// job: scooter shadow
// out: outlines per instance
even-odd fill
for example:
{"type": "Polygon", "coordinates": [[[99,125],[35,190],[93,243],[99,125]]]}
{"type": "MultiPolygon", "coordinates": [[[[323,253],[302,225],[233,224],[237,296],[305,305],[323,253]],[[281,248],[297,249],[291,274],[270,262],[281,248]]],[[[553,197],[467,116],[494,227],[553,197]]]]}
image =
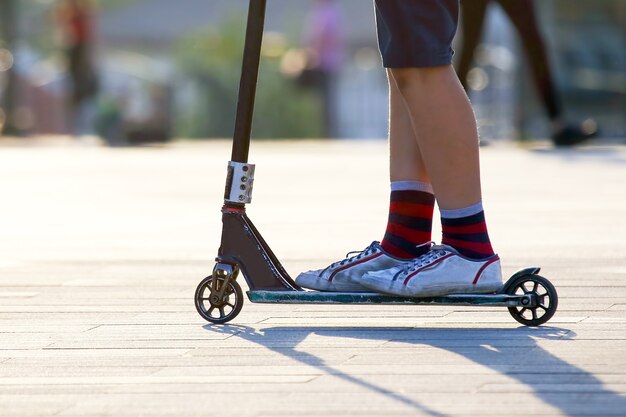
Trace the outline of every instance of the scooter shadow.
{"type": "Polygon", "coordinates": [[[419,346],[429,346],[457,354],[518,381],[530,388],[537,398],[568,416],[578,416],[582,414],[609,415],[626,409],[626,397],[605,387],[602,381],[592,374],[555,356],[537,343],[541,340],[552,340],[566,342],[577,337],[572,330],[555,327],[536,327],[473,329],[459,328],[370,327],[269,327],[260,329],[238,325],[204,325],[205,330],[230,335],[249,341],[299,362],[316,368],[343,380],[389,398],[430,416],[442,417],[446,415],[399,393],[339,370],[325,363],[323,359],[298,348],[299,344],[311,335],[320,335],[332,338],[348,338],[364,340],[380,340],[383,345],[390,342],[419,346]],[[571,384],[571,391],[565,389],[563,384],[571,384]],[[553,379],[545,381],[545,374],[553,379]]]}

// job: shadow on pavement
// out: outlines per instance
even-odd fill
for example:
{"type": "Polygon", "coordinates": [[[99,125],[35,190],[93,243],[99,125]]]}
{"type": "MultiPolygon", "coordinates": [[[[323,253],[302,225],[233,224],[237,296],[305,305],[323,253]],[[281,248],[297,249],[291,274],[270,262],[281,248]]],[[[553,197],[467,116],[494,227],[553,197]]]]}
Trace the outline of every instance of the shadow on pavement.
{"type": "Polygon", "coordinates": [[[454,353],[507,376],[525,385],[540,399],[548,405],[558,409],[566,416],[594,415],[611,416],[621,416],[626,407],[626,397],[604,387],[604,383],[592,374],[555,356],[537,344],[538,340],[552,340],[566,342],[577,335],[570,330],[553,327],[469,329],[463,328],[359,327],[270,327],[259,329],[237,325],[204,325],[207,331],[228,334],[249,341],[294,360],[316,368],[343,380],[399,402],[428,415],[442,417],[447,416],[404,395],[346,373],[327,365],[322,358],[298,349],[298,345],[310,335],[318,335],[339,338],[347,338],[405,343],[409,345],[434,347],[454,353]]]}

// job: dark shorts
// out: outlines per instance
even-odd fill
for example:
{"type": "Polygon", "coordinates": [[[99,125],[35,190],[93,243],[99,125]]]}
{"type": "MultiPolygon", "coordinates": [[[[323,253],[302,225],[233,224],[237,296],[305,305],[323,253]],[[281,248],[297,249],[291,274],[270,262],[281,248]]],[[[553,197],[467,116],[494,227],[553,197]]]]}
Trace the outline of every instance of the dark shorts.
{"type": "Polygon", "coordinates": [[[387,68],[423,67],[443,66],[451,64],[453,55],[452,42],[457,30],[459,10],[459,0],[375,0],[376,16],[379,47],[383,61],[383,66],[387,68]]]}

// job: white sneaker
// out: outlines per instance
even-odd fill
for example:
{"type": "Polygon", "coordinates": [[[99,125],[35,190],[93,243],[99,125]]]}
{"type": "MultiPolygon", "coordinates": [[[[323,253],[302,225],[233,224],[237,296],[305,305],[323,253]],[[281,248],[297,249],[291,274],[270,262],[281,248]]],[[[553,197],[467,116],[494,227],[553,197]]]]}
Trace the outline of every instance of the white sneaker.
{"type": "Polygon", "coordinates": [[[481,260],[470,259],[463,256],[452,247],[445,245],[434,245],[430,251],[407,264],[388,269],[367,273],[361,278],[360,283],[364,286],[379,292],[410,297],[430,297],[453,294],[492,293],[497,292],[502,286],[502,279],[500,259],[497,255],[481,260]]]}
{"type": "Polygon", "coordinates": [[[321,291],[346,292],[371,292],[371,290],[361,285],[359,281],[362,277],[366,273],[404,266],[411,261],[393,257],[385,252],[382,248],[379,243],[375,241],[369,246],[361,252],[351,252],[346,255],[346,259],[332,264],[324,269],[312,271],[304,272],[298,275],[296,282],[299,286],[310,289],[321,291]]]}

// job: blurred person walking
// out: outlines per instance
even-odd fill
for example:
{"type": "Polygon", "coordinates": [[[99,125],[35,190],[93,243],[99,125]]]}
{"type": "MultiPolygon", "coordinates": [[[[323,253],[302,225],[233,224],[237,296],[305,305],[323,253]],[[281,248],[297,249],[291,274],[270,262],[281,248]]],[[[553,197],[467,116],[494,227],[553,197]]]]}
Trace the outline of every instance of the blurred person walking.
{"type": "Polygon", "coordinates": [[[551,130],[552,140],[555,146],[572,146],[582,143],[596,135],[598,129],[594,121],[588,120],[579,124],[571,124],[566,122],[562,104],[555,84],[553,72],[548,58],[546,44],[539,28],[535,6],[533,0],[462,0],[462,48],[460,52],[457,67],[457,73],[466,91],[468,91],[467,76],[472,65],[475,51],[481,37],[488,7],[494,2],[499,4],[507,15],[518,32],[529,60],[534,82],[551,123],[551,130]]]}
{"type": "Polygon", "coordinates": [[[70,126],[73,134],[78,135],[89,133],[93,130],[91,116],[94,99],[98,91],[98,79],[94,56],[95,26],[95,6],[91,0],[59,0],[56,12],[56,17],[61,34],[61,42],[64,50],[70,82],[69,112],[70,126]]]}
{"type": "Polygon", "coordinates": [[[307,59],[307,67],[303,75],[308,78],[307,83],[319,90],[322,97],[324,124],[323,131],[326,137],[333,137],[337,135],[336,105],[335,107],[336,78],[343,60],[343,47],[344,43],[343,24],[343,19],[340,7],[335,0],[315,0],[312,9],[308,16],[305,28],[305,43],[308,52],[307,59]]]}

